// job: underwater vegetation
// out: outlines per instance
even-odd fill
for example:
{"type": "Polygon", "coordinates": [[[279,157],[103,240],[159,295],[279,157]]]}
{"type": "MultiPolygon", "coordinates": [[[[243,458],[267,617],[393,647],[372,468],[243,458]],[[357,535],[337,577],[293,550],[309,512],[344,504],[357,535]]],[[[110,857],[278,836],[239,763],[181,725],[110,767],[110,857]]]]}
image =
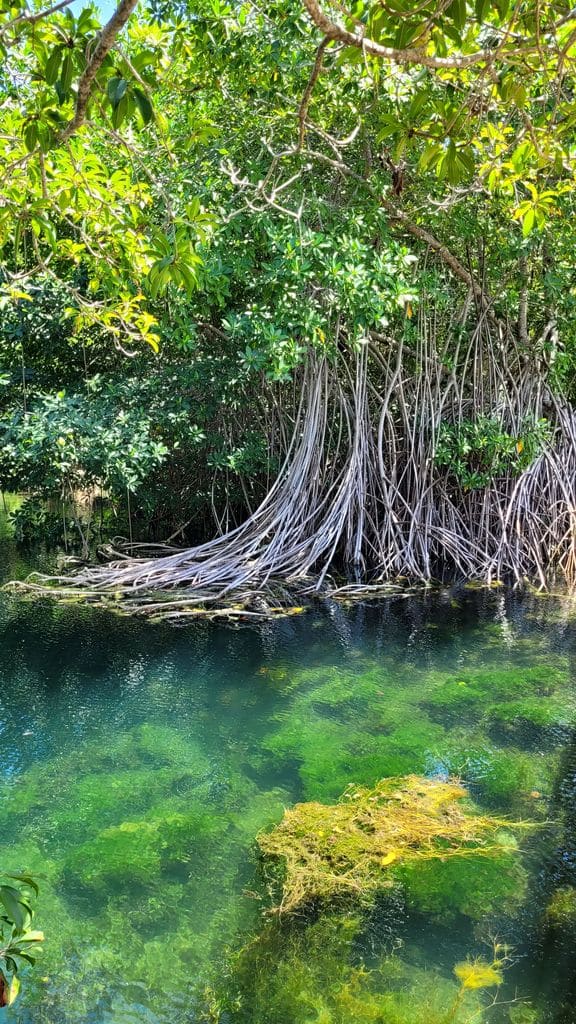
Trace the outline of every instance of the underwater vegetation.
{"type": "Polygon", "coordinates": [[[41,968],[27,978],[20,1002],[34,1007],[35,1021],[84,1021],[96,1010],[102,1014],[126,999],[145,1002],[153,1011],[179,1019],[194,998],[195,983],[207,958],[258,912],[253,900],[231,898],[254,869],[253,838],[258,831],[279,819],[289,798],[285,790],[261,790],[231,763],[212,763],[209,755],[171,726],[146,723],[116,735],[84,744],[81,750],[32,767],[20,779],[0,785],[0,863],[25,867],[43,880],[39,918],[47,935],[41,968]],[[167,957],[169,945],[169,970],[158,970],[167,957]]]}
{"type": "Polygon", "coordinates": [[[423,967],[414,948],[403,949],[402,956],[392,953],[381,953],[368,964],[354,953],[355,943],[363,927],[361,917],[329,911],[306,925],[293,916],[278,918],[266,925],[259,935],[233,958],[227,993],[218,995],[211,989],[207,994],[207,1019],[215,1021],[233,1020],[239,1024],[333,1024],[485,1024],[497,1020],[515,1024],[528,1024],[537,1020],[532,1007],[523,999],[499,997],[499,989],[504,983],[508,957],[505,949],[497,943],[489,956],[456,962],[448,973],[438,965],[423,967]]]}
{"type": "Polygon", "coordinates": [[[382,780],[372,788],[350,786],[337,804],[329,806],[314,802],[297,804],[285,812],[281,823],[257,838],[264,857],[281,861],[283,872],[281,901],[276,908],[281,913],[295,913],[315,903],[325,904],[345,899],[358,903],[370,902],[381,889],[392,886],[401,879],[411,904],[426,911],[445,909],[439,903],[443,889],[449,892],[451,908],[477,917],[477,903],[485,914],[495,902],[519,900],[522,894],[522,874],[516,869],[515,838],[502,820],[479,814],[463,804],[467,791],[456,782],[410,776],[382,780]],[[494,860],[496,870],[483,871],[485,857],[494,860]],[[463,880],[458,862],[469,860],[463,880]],[[494,892],[494,878],[502,879],[494,892]]]}
{"type": "Polygon", "coordinates": [[[556,927],[576,931],[576,887],[572,886],[560,886],[553,894],[548,904],[546,914],[549,923],[556,927]]]}
{"type": "Polygon", "coordinates": [[[570,927],[570,878],[560,873],[532,909],[534,878],[560,845],[561,817],[553,802],[573,717],[574,695],[567,651],[521,619],[510,631],[493,622],[450,625],[417,609],[412,631],[392,616],[379,635],[340,609],[336,642],[325,618],[303,617],[272,626],[263,636],[203,627],[175,633],[118,622],[104,638],[82,611],[83,658],[71,649],[75,619],[59,606],[53,633],[45,606],[13,615],[8,636],[10,657],[0,669],[0,731],[5,757],[0,763],[0,866],[40,879],[38,925],[46,934],[42,958],[25,976],[19,998],[6,1013],[6,1024],[345,1024],[550,1024],[545,1009],[518,999],[531,991],[516,965],[502,967],[490,943],[500,933],[513,942],[531,914],[558,935],[570,927]],[[269,914],[282,897],[285,857],[260,855],[260,846],[293,838],[297,824],[301,894],[292,914],[269,914]],[[38,643],[27,616],[38,615],[38,643]],[[515,830],[514,820],[543,827],[515,830]],[[351,891],[334,899],[334,888],[351,891]]]}
{"type": "Polygon", "coordinates": [[[496,655],[495,645],[458,653],[458,672],[404,662],[395,666],[395,675],[389,661],[363,658],[337,665],[325,665],[289,673],[290,715],[278,715],[278,727],[263,738],[263,746],[274,759],[297,764],[305,799],[329,802],[337,799],[352,779],[368,787],[384,776],[414,774],[444,777],[459,776],[483,804],[522,816],[540,814],[538,802],[548,797],[557,768],[557,754],[576,722],[576,703],[567,657],[519,639],[512,650],[496,655]]]}

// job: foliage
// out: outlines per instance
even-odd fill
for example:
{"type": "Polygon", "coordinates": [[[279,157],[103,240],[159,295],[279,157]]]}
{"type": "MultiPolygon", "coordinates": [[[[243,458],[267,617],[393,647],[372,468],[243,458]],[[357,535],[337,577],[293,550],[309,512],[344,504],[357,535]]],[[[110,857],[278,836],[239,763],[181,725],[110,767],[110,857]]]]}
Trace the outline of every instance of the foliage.
{"type": "Polygon", "coordinates": [[[30,876],[3,874],[0,891],[0,1008],[11,1005],[17,997],[20,987],[19,973],[24,964],[34,964],[36,953],[44,939],[43,932],[31,928],[34,914],[32,903],[33,896],[38,895],[38,885],[30,876]]]}
{"type": "Polygon", "coordinates": [[[4,487],[11,490],[18,487],[72,496],[76,489],[97,487],[133,490],[166,455],[166,448],[154,435],[155,424],[152,416],[144,417],[140,407],[136,411],[117,402],[123,391],[119,386],[92,401],[61,392],[39,399],[32,410],[25,413],[16,412],[3,425],[0,473],[4,487]]]}
{"type": "Polygon", "coordinates": [[[495,478],[517,476],[532,463],[550,437],[549,423],[543,419],[534,424],[525,424],[516,436],[505,431],[499,421],[481,418],[471,421],[463,421],[455,426],[445,423],[441,423],[435,454],[435,461],[438,466],[449,467],[451,473],[465,490],[485,487],[495,478]]]}
{"type": "MultiPolygon", "coordinates": [[[[400,340],[410,369],[419,362],[418,324],[431,314],[448,337],[444,368],[460,372],[457,353],[478,318],[478,288],[485,290],[489,309],[516,335],[524,359],[557,386],[572,388],[574,288],[571,280],[569,160],[573,120],[570,96],[563,86],[573,62],[573,16],[568,6],[547,3],[517,11],[505,3],[451,4],[441,11],[409,0],[393,15],[379,4],[358,3],[348,11],[325,9],[352,38],[326,37],[320,54],[317,7],[276,0],[265,13],[250,3],[151,4],[119,30],[97,68],[90,61],[100,27],[95,9],[29,12],[19,0],[0,13],[0,35],[5,56],[1,121],[0,252],[4,313],[0,336],[1,399],[15,453],[5,475],[56,499],[64,485],[62,461],[73,478],[98,479],[126,519],[126,486],[142,537],[156,539],[166,523],[165,537],[195,519],[193,535],[239,521],[247,508],[255,508],[285,454],[300,366],[310,349],[347,362],[367,340],[391,363],[400,340]],[[183,386],[194,377],[190,435],[156,406],[153,420],[147,408],[171,374],[183,386]],[[43,440],[35,474],[26,461],[28,412],[43,440]],[[51,435],[56,398],[64,390],[60,433],[51,435]],[[462,320],[452,317],[471,287],[474,300],[462,320]],[[75,436],[64,454],[54,447],[69,427],[75,436]],[[149,356],[122,363],[122,352],[139,352],[142,339],[149,356]],[[127,405],[125,427],[117,424],[113,401],[127,405]],[[165,375],[152,360],[150,346],[160,349],[165,375]],[[99,395],[89,394],[89,380],[101,380],[99,395]],[[96,449],[110,445],[110,465],[96,449]],[[89,428],[82,437],[76,422],[85,417],[89,428]],[[85,75],[94,71],[83,106],[85,75]],[[130,401],[131,383],[140,401],[130,401]]],[[[513,478],[532,461],[549,438],[545,422],[524,424],[521,431],[476,414],[441,428],[436,458],[464,488],[480,489],[491,476],[513,478]]]]}

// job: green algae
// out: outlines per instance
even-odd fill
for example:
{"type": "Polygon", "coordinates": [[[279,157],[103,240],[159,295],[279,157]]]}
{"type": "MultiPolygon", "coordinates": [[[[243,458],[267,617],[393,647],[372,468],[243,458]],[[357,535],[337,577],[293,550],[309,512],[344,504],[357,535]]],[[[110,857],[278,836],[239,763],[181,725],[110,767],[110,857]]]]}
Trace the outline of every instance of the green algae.
{"type": "Polygon", "coordinates": [[[492,666],[482,647],[482,668],[477,657],[467,652],[458,675],[412,666],[402,675],[402,689],[391,687],[392,667],[362,657],[352,663],[287,673],[292,713],[279,717],[279,727],[263,739],[263,746],[275,760],[297,764],[306,800],[334,800],[352,777],[362,785],[371,785],[380,777],[412,773],[441,772],[459,774],[492,804],[514,811],[534,798],[530,794],[549,795],[555,762],[554,747],[562,744],[562,732],[576,722],[576,706],[566,657],[520,639],[508,664],[502,663],[500,630],[489,627],[484,631],[499,637],[500,657],[492,666]],[[550,750],[550,771],[536,756],[520,748],[529,727],[544,734],[550,750]],[[477,765],[468,753],[476,749],[482,751],[477,765]]]}
{"type": "Polygon", "coordinates": [[[423,705],[435,713],[441,712],[443,721],[456,716],[461,720],[464,715],[489,722],[497,721],[513,725],[516,729],[526,723],[539,727],[568,726],[576,722],[576,707],[572,694],[568,691],[569,677],[566,668],[555,668],[547,664],[540,666],[518,666],[511,669],[494,668],[489,671],[483,670],[468,671],[443,679],[424,699],[423,705]]]}
{"type": "Polygon", "coordinates": [[[225,994],[208,993],[212,1008],[211,1020],[233,1019],[240,1024],[389,1024],[483,1024],[490,1020],[495,998],[481,990],[493,986],[496,970],[484,970],[484,984],[473,988],[433,967],[422,968],[414,958],[412,949],[404,957],[382,954],[368,967],[362,958],[354,954],[354,943],[362,928],[361,918],[332,913],[305,927],[292,921],[270,924],[234,958],[225,994]]]}
{"type": "Polygon", "coordinates": [[[56,1020],[61,1013],[70,1021],[85,1021],[99,1000],[110,1000],[110,978],[121,980],[119,995],[131,991],[136,999],[139,985],[146,985],[146,1004],[160,1014],[186,993],[190,1004],[205,961],[258,912],[252,900],[231,900],[238,875],[257,868],[251,846],[257,831],[278,821],[290,796],[280,788],[270,791],[259,789],[232,760],[215,768],[210,757],[173,727],[145,725],[108,737],[104,746],[99,738],[83,744],[82,749],[30,769],[17,783],[4,784],[0,793],[0,862],[27,868],[42,880],[42,904],[39,920],[48,933],[41,975],[31,979],[24,996],[39,1023],[56,1020]],[[166,942],[169,935],[170,971],[158,971],[166,958],[166,942]],[[149,991],[146,979],[156,978],[149,991]],[[19,838],[7,843],[9,834],[19,838]]]}
{"type": "Polygon", "coordinates": [[[549,901],[546,910],[546,916],[548,921],[557,928],[568,928],[573,932],[576,928],[576,887],[568,885],[557,888],[549,901]]]}
{"type": "Polygon", "coordinates": [[[271,832],[261,834],[257,840],[265,858],[281,863],[281,899],[276,909],[282,913],[303,912],[312,905],[345,900],[357,904],[370,904],[379,892],[400,882],[411,909],[448,919],[458,913],[479,919],[496,909],[509,911],[521,904],[526,878],[517,858],[515,837],[500,819],[481,815],[468,804],[466,791],[460,784],[409,776],[384,779],[371,788],[350,785],[336,805],[326,805],[315,802],[299,804],[286,811],[282,820],[271,832]]]}
{"type": "Polygon", "coordinates": [[[446,923],[460,914],[479,922],[494,913],[511,915],[521,907],[526,894],[527,876],[518,857],[503,848],[495,859],[487,859],[482,856],[471,856],[454,861],[427,863],[418,863],[399,868],[394,874],[406,893],[407,905],[411,911],[432,916],[446,923]]]}

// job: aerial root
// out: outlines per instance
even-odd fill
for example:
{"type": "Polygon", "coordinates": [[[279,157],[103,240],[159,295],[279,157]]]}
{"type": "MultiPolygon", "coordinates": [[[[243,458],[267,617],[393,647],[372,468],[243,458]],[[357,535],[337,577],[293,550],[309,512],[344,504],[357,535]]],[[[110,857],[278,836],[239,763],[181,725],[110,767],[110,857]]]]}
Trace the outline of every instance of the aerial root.
{"type": "Polygon", "coordinates": [[[459,368],[447,373],[447,359],[438,341],[423,333],[417,353],[392,345],[388,354],[371,342],[359,348],[352,371],[344,358],[335,366],[311,353],[302,380],[300,406],[283,466],[264,501],[243,524],[202,545],[186,549],[145,545],[119,546],[112,561],[54,577],[38,575],[12,586],[20,591],[117,606],[126,612],[176,620],[190,616],[253,620],[297,612],[311,598],[320,596],[346,601],[399,592],[404,585],[428,585],[433,581],[466,579],[489,585],[504,579],[519,584],[529,581],[544,589],[559,576],[570,587],[576,586],[576,413],[567,403],[551,395],[512,345],[487,337],[484,323],[451,362],[459,368]],[[442,422],[456,426],[480,416],[496,421],[506,434],[521,439],[524,428],[544,416],[544,396],[550,432],[531,464],[525,470],[490,479],[488,485],[466,491],[450,466],[439,465],[435,457],[442,422]],[[338,564],[354,571],[354,583],[332,578],[338,564]]]}

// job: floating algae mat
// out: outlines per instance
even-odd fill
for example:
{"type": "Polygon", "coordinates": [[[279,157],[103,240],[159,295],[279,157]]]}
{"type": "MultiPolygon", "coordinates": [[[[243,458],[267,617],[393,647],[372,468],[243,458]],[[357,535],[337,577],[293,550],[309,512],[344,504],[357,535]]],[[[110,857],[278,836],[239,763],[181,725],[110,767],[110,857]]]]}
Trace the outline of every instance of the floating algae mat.
{"type": "Polygon", "coordinates": [[[0,868],[37,876],[41,893],[35,925],[46,934],[43,955],[24,975],[21,996],[2,1018],[12,1024],[393,1024],[576,1024],[576,739],[576,686],[573,669],[576,606],[569,601],[514,596],[501,590],[404,598],[347,608],[331,604],[295,617],[240,630],[200,621],[175,630],[82,607],[0,599],[0,868]],[[300,845],[293,866],[292,913],[274,914],[288,876],[281,846],[296,837],[300,845]]]}
{"type": "Polygon", "coordinates": [[[434,860],[437,872],[442,872],[445,863],[464,858],[494,858],[500,872],[507,872],[516,881],[510,849],[516,843],[502,820],[489,816],[472,814],[460,807],[467,791],[455,782],[408,776],[381,780],[372,788],[350,787],[336,805],[328,806],[314,802],[299,804],[286,812],[280,824],[272,831],[258,836],[259,846],[265,855],[281,861],[284,872],[281,901],[275,909],[284,913],[292,913],[315,902],[326,903],[346,901],[352,904],[370,902],[379,891],[393,885],[398,873],[413,884],[416,866],[434,860]],[[411,866],[411,878],[403,869],[411,866]]]}

